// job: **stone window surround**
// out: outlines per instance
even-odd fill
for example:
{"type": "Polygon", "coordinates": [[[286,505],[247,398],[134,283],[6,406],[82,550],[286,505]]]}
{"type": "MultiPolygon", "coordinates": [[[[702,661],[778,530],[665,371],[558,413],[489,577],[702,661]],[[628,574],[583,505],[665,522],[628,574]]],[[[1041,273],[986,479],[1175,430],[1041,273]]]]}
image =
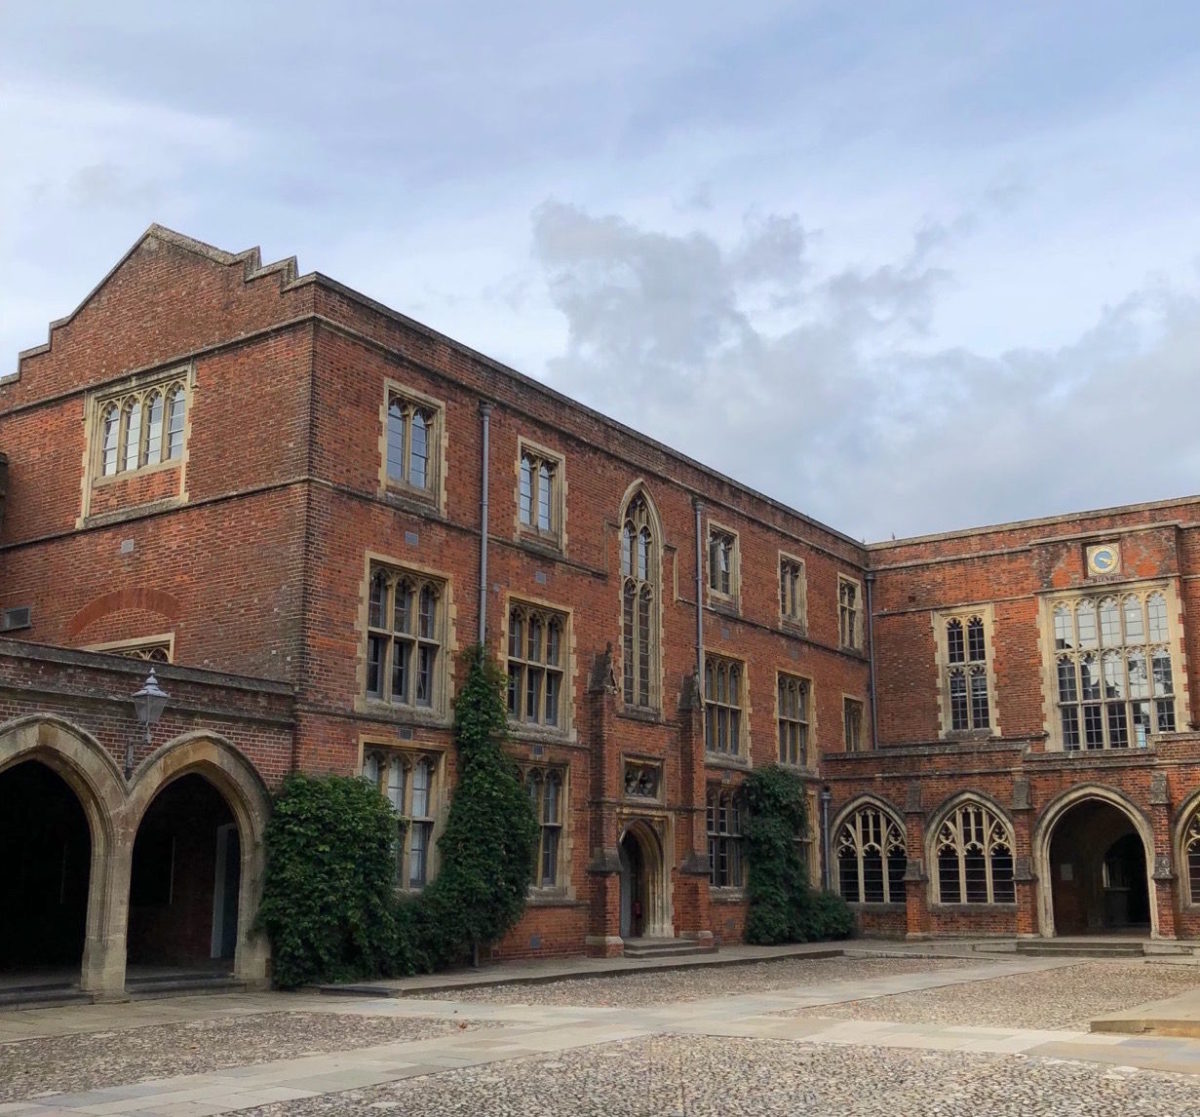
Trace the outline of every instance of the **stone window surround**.
{"type": "MultiPolygon", "coordinates": [[[[868,905],[873,908],[905,904],[905,887],[902,874],[899,897],[892,895],[892,881],[889,863],[889,851],[896,847],[896,843],[888,840],[893,836],[889,826],[893,827],[907,865],[907,833],[903,817],[897,810],[876,797],[868,795],[855,798],[840,811],[830,826],[832,856],[834,863],[830,868],[830,882],[841,895],[841,838],[843,829],[869,811],[877,812],[882,823],[880,857],[882,878],[881,883],[884,899],[880,901],[862,899],[848,902],[868,905]]],[[[865,898],[866,888],[863,850],[857,841],[858,894],[865,898]]],[[[861,825],[854,836],[861,839],[861,825]]]]}
{"type": "Polygon", "coordinates": [[[709,859],[709,882],[714,898],[729,900],[742,899],[747,869],[743,830],[745,806],[740,785],[709,782],[706,786],[706,831],[709,859]],[[715,853],[721,850],[725,852],[728,878],[723,884],[714,879],[719,876],[715,853]],[[722,801],[724,801],[725,821],[722,827],[721,814],[722,801]]]}
{"type": "Polygon", "coordinates": [[[554,885],[542,885],[539,881],[543,851],[543,832],[547,824],[543,823],[539,801],[538,821],[537,864],[529,889],[530,899],[548,901],[574,897],[574,889],[570,879],[572,862],[571,858],[570,795],[570,770],[567,764],[546,760],[519,761],[522,787],[528,791],[530,777],[535,772],[556,775],[559,781],[558,840],[555,858],[556,878],[554,885]]]}
{"type": "Polygon", "coordinates": [[[865,605],[861,580],[840,572],[837,575],[838,592],[837,597],[838,647],[861,653],[864,648],[864,620],[863,613],[865,605]],[[844,628],[843,620],[842,587],[845,583],[855,588],[854,603],[852,613],[850,641],[843,640],[844,628]]]}
{"type": "Polygon", "coordinates": [[[954,795],[933,814],[925,828],[926,863],[929,867],[928,878],[929,903],[934,906],[966,910],[978,910],[1015,907],[1015,871],[1016,859],[1015,830],[1011,817],[988,796],[977,792],[968,791],[954,795]],[[1001,832],[995,844],[1006,846],[1011,864],[1010,885],[1013,891],[1013,899],[995,899],[993,880],[994,867],[992,850],[985,851],[985,866],[988,896],[987,901],[967,901],[965,890],[966,881],[960,864],[960,899],[956,901],[942,899],[939,847],[942,828],[963,808],[977,808],[993,818],[986,839],[991,844],[996,828],[1001,832]]]}
{"type": "Polygon", "coordinates": [[[553,742],[573,742],[577,740],[574,703],[577,663],[574,629],[574,608],[529,595],[510,594],[505,597],[498,644],[506,663],[511,614],[515,605],[559,615],[563,621],[562,679],[560,726],[552,726],[509,718],[508,722],[510,735],[517,739],[546,740],[553,742]]]}
{"type": "Polygon", "coordinates": [[[812,678],[778,668],[776,672],[775,705],[774,711],[776,728],[777,760],[782,765],[802,772],[814,770],[819,752],[816,729],[816,706],[814,682],[812,678]],[[801,723],[805,728],[805,747],[806,759],[793,763],[782,758],[781,723],[784,719],[780,705],[780,692],[785,680],[800,682],[804,688],[804,717],[801,723]]]}
{"type": "Polygon", "coordinates": [[[708,603],[711,606],[739,609],[741,598],[741,566],[739,533],[731,527],[710,518],[706,523],[705,545],[706,582],[708,603]],[[714,540],[718,536],[727,537],[731,543],[730,552],[729,589],[727,593],[715,587],[715,580],[717,573],[712,564],[714,540]]]}
{"type": "MultiPolygon", "coordinates": [[[[91,510],[91,498],[94,489],[120,484],[132,477],[177,470],[179,479],[178,489],[167,498],[171,507],[188,501],[187,476],[192,430],[193,409],[196,390],[194,363],[189,362],[132,376],[116,384],[84,395],[84,421],[85,441],[81,478],[81,510],[75,526],[79,529],[87,526],[93,517],[91,510]],[[102,468],[103,438],[101,429],[103,412],[109,403],[118,402],[133,393],[146,393],[157,387],[165,392],[174,382],[182,382],[184,389],[184,420],[182,452],[179,458],[172,458],[105,476],[102,468]]],[[[164,407],[163,438],[165,447],[168,419],[164,407]]],[[[94,517],[98,523],[110,514],[104,513],[94,517]]],[[[163,502],[155,500],[156,508],[163,502]]]]}
{"type": "Polygon", "coordinates": [[[1168,640],[1174,679],[1175,725],[1186,728],[1191,722],[1187,656],[1183,640],[1183,615],[1178,588],[1178,576],[1144,579],[1123,579],[1099,582],[1091,581],[1065,588],[1037,592],[1039,642],[1042,658],[1043,724],[1047,732],[1045,750],[1082,755],[1129,751],[1124,749],[1064,750],[1058,702],[1058,689],[1053,611],[1059,603],[1074,603],[1083,598],[1101,599],[1112,596],[1119,598],[1131,592],[1144,597],[1157,590],[1164,595],[1167,604],[1168,640]]]}
{"type": "Polygon", "coordinates": [[[937,676],[937,702],[939,733],[940,738],[949,740],[968,739],[986,736],[1002,736],[995,665],[994,642],[994,609],[990,603],[957,606],[933,612],[931,618],[935,645],[935,665],[937,676]],[[947,640],[947,623],[958,618],[963,624],[965,634],[968,620],[977,616],[983,621],[986,662],[984,663],[989,707],[989,727],[985,729],[952,730],[949,688],[949,658],[947,640]]]}
{"type": "MultiPolygon", "coordinates": [[[[701,680],[702,700],[704,704],[705,736],[705,765],[729,765],[741,768],[749,766],[752,753],[750,729],[750,694],[747,662],[739,658],[706,650],[704,654],[704,675],[701,680]],[[727,668],[736,668],[738,672],[736,704],[732,702],[723,703],[709,697],[707,685],[710,663],[727,668]],[[737,712],[738,744],[736,751],[709,749],[709,739],[715,739],[717,729],[713,722],[714,706],[737,712]]],[[[713,671],[714,680],[718,677],[718,671],[713,671]]]]}
{"type": "Polygon", "coordinates": [[[454,697],[454,673],[450,666],[458,652],[456,637],[456,611],[452,577],[447,573],[407,559],[368,550],[365,555],[356,628],[359,650],[358,654],[354,708],[357,713],[386,716],[390,719],[407,723],[446,726],[451,725],[454,697]],[[441,616],[439,620],[441,641],[441,665],[436,672],[434,701],[430,707],[403,706],[366,696],[367,664],[367,647],[371,577],[373,568],[381,567],[439,581],[443,587],[441,616]]]}
{"type": "Polygon", "coordinates": [[[447,444],[444,401],[417,390],[392,378],[384,378],[379,412],[378,475],[380,495],[405,497],[426,504],[431,504],[438,512],[444,512],[446,500],[447,444]],[[428,482],[424,488],[415,486],[402,479],[388,477],[388,412],[392,397],[398,397],[409,403],[429,408],[435,415],[429,434],[429,451],[427,463],[428,482]]]}
{"type": "Polygon", "coordinates": [[[568,485],[566,471],[566,456],[561,452],[519,435],[514,468],[513,510],[514,537],[536,542],[566,554],[567,548],[567,499],[568,485]],[[554,466],[551,478],[551,526],[548,531],[539,529],[536,524],[527,524],[521,521],[520,488],[522,460],[527,454],[535,459],[543,459],[554,466]]]}
{"type": "Polygon", "coordinates": [[[865,701],[861,696],[842,693],[842,739],[844,753],[853,754],[869,751],[869,742],[865,737],[865,701]],[[858,741],[854,748],[850,748],[850,741],[847,732],[847,716],[848,706],[851,702],[858,710],[858,741]]]}
{"type": "MultiPolygon", "coordinates": [[[[400,756],[410,774],[405,783],[405,807],[410,807],[412,793],[411,768],[423,758],[431,764],[431,783],[427,818],[432,818],[433,822],[428,838],[426,854],[425,886],[435,879],[440,865],[438,842],[447,820],[450,796],[446,783],[446,755],[444,749],[423,745],[417,742],[399,741],[379,736],[361,736],[358,743],[358,761],[356,771],[363,775],[368,755],[374,753],[381,758],[378,785],[381,794],[387,796],[387,761],[400,756]]],[[[414,893],[421,890],[408,885],[408,872],[411,835],[411,827],[405,827],[402,853],[404,870],[396,885],[397,891],[414,893]]],[[[403,812],[398,812],[402,818],[407,817],[403,812]]]]}
{"type": "Polygon", "coordinates": [[[158,662],[174,663],[174,631],[128,639],[85,646],[82,650],[111,654],[133,659],[141,659],[151,663],[158,662]],[[160,649],[165,652],[166,660],[153,658],[147,653],[160,649]]]}
{"type": "Polygon", "coordinates": [[[664,582],[663,560],[665,545],[660,517],[645,482],[640,479],[630,484],[622,498],[617,527],[617,576],[616,629],[621,635],[621,675],[618,679],[618,693],[623,699],[625,713],[637,716],[660,715],[663,689],[663,663],[662,658],[664,614],[663,606],[664,582]],[[633,576],[625,574],[622,559],[623,537],[633,504],[640,500],[645,508],[645,526],[651,535],[647,581],[650,591],[649,641],[648,645],[649,689],[646,703],[631,703],[626,699],[623,675],[627,648],[624,611],[624,595],[626,582],[641,586],[636,577],[636,557],[633,576]]]}
{"type": "Polygon", "coordinates": [[[807,630],[807,573],[805,560],[796,555],[780,550],[779,555],[778,571],[780,583],[780,624],[797,628],[803,632],[807,630]],[[785,566],[796,567],[794,594],[789,594],[784,583],[786,575],[785,566]],[[795,613],[788,613],[784,608],[784,601],[790,597],[794,597],[795,613]]]}

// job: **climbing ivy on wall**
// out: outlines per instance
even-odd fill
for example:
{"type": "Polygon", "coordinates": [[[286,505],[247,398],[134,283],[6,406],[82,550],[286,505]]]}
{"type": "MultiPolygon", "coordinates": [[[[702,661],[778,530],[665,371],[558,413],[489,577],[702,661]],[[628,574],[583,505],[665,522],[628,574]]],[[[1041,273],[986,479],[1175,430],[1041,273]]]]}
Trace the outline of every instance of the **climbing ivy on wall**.
{"type": "Polygon", "coordinates": [[[744,830],[749,875],[747,888],[748,908],[745,935],[748,942],[768,944],[848,937],[853,928],[853,918],[846,903],[836,894],[815,890],[810,886],[808,870],[801,857],[796,835],[808,832],[807,803],[803,781],[795,771],[775,765],[753,771],[743,785],[748,817],[744,830]]]}
{"type": "Polygon", "coordinates": [[[537,820],[516,766],[502,749],[508,727],[503,697],[504,675],[481,647],[473,647],[463,655],[463,680],[454,709],[458,772],[445,831],[439,840],[440,872],[417,897],[398,895],[395,883],[395,843],[401,820],[378,790],[360,778],[296,775],[287,780],[275,800],[266,835],[267,865],[259,923],[271,939],[274,984],[286,988],[322,981],[342,981],[440,967],[473,956],[512,927],[524,910],[538,834],[537,820]]]}
{"type": "Polygon", "coordinates": [[[359,778],[297,775],[289,777],[275,799],[266,832],[267,864],[259,922],[271,940],[273,981],[284,989],[313,982],[347,980],[393,972],[397,963],[394,875],[394,847],[399,821],[389,803],[375,789],[359,778]]]}
{"type": "Polygon", "coordinates": [[[463,654],[464,678],[455,703],[455,733],[458,767],[457,780],[445,830],[439,841],[441,871],[423,895],[425,925],[441,927],[441,941],[427,945],[434,965],[454,960],[470,952],[477,962],[480,948],[501,938],[519,919],[525,906],[538,836],[537,819],[515,763],[503,750],[508,725],[504,699],[505,677],[482,646],[472,647],[463,654]]]}

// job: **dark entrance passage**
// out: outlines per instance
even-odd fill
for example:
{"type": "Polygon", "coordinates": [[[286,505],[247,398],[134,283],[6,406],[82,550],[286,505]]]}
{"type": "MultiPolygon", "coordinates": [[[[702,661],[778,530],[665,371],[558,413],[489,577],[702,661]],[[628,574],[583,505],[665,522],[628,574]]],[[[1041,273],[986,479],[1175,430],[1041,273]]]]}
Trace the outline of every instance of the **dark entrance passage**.
{"type": "Polygon", "coordinates": [[[0,849],[5,860],[0,875],[0,971],[78,970],[82,959],[86,923],[92,841],[83,808],[73,790],[52,769],[36,761],[26,761],[0,773],[0,849]]]}
{"type": "Polygon", "coordinates": [[[1057,935],[1088,934],[1106,931],[1150,932],[1150,912],[1145,847],[1131,819],[1117,807],[1099,800],[1085,800],[1066,812],[1055,827],[1050,846],[1054,924],[1057,935]]]}
{"type": "Polygon", "coordinates": [[[234,818],[222,794],[202,776],[192,774],[173,781],[152,801],[138,830],[133,852],[128,929],[128,962],[129,966],[211,968],[214,959],[232,959],[236,938],[240,852],[234,818]]]}
{"type": "Polygon", "coordinates": [[[620,933],[623,938],[641,938],[645,933],[648,898],[646,865],[641,844],[634,832],[626,831],[619,844],[621,890],[620,895],[621,906],[620,933]]]}

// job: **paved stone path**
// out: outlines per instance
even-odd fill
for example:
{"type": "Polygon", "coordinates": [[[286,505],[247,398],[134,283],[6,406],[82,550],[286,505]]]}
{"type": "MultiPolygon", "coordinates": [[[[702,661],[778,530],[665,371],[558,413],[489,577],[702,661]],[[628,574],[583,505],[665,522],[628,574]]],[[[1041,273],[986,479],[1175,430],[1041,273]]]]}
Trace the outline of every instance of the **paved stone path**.
{"type": "MultiPolygon", "coordinates": [[[[714,1037],[727,1037],[732,1046],[752,1040],[793,1064],[803,1062],[803,1051],[830,1052],[852,1048],[884,1052],[925,1052],[925,1058],[999,1056],[1071,1061],[1106,1068],[1103,1081],[1136,1073],[1134,1067],[1200,1077],[1200,1043],[1184,1039],[993,1027],[953,1026],[821,1018],[822,1006],[1079,965],[1079,959],[1027,959],[984,962],[966,969],[901,973],[639,1008],[470,1003],[409,997],[354,1000],[265,994],[227,998],[190,998],[112,1006],[90,1006],[3,1014],[1,1035],[10,1039],[210,1017],[228,1007],[231,1012],[324,1012],[432,1020],[487,1020],[494,1026],[431,1038],[279,1060],[78,1093],[29,1098],[0,1106],[3,1117],[44,1117],[67,1114],[129,1114],[144,1117],[195,1117],[270,1106],[269,1113],[348,1112],[359,1103],[334,1099],[313,1108],[324,1094],[365,1090],[433,1074],[446,1074],[497,1065],[498,1083],[512,1060],[558,1054],[575,1059],[600,1045],[632,1044],[639,1051],[649,1044],[687,1053],[689,1041],[698,1052],[714,1037]]],[[[1164,1113],[1200,1113],[1200,1079],[1166,1079],[1173,1098],[1159,1109],[1164,1113]]],[[[364,1112],[404,1108],[400,1101],[364,1101],[364,1112]]],[[[863,1061],[857,1074],[871,1074],[871,1063],[863,1061]]]]}

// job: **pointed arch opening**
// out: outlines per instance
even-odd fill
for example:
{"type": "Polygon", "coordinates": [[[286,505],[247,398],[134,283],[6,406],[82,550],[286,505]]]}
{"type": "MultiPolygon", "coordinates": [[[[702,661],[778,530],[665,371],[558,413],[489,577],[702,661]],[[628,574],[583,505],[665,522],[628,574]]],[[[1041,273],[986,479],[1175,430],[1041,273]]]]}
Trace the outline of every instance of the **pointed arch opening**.
{"type": "Polygon", "coordinates": [[[269,807],[266,791],[252,765],[229,743],[212,735],[190,734],[163,747],[136,771],[131,791],[129,817],[136,824],[129,881],[127,958],[132,980],[163,970],[230,973],[243,980],[256,981],[265,978],[266,944],[254,927],[261,893],[263,866],[263,838],[269,807]]]}
{"type": "Polygon", "coordinates": [[[1039,930],[1043,936],[1110,934],[1159,936],[1153,877],[1154,865],[1153,831],[1143,814],[1122,793],[1099,785],[1074,788],[1049,805],[1035,828],[1034,847],[1039,882],[1038,897],[1039,930]]]}

